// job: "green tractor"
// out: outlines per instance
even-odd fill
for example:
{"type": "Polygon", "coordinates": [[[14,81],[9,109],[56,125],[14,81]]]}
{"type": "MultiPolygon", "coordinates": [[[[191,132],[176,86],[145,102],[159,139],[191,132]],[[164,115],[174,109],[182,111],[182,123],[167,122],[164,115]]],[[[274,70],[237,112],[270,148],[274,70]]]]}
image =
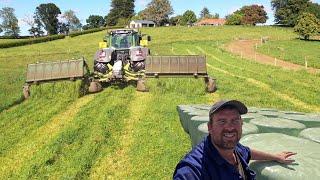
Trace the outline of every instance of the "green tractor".
{"type": "Polygon", "coordinates": [[[85,59],[65,61],[28,64],[26,82],[23,88],[23,93],[26,99],[30,96],[30,86],[33,84],[63,80],[71,80],[82,79],[85,88],[84,92],[94,93],[100,91],[109,84],[120,83],[127,83],[131,81],[136,82],[137,91],[148,91],[145,82],[147,78],[172,77],[203,77],[206,84],[206,90],[213,93],[216,89],[216,85],[214,80],[208,76],[206,68],[206,60],[205,56],[193,55],[171,56],[151,56],[150,50],[147,46],[149,41],[151,41],[151,37],[143,34],[133,29],[119,29],[109,31],[105,37],[103,42],[99,42],[99,50],[94,54],[93,72],[90,72],[85,59]]]}

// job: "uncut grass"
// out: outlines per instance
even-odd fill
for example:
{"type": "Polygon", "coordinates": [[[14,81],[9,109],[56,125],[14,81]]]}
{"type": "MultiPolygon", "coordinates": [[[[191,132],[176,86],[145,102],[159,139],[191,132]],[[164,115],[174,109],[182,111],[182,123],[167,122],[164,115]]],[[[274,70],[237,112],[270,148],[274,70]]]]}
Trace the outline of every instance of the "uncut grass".
{"type": "MultiPolygon", "coordinates": [[[[318,93],[320,90],[320,77],[303,71],[294,72],[292,71],[284,70],[270,66],[259,64],[252,62],[243,60],[238,57],[230,57],[227,53],[223,54],[215,48],[210,45],[210,42],[202,42],[200,43],[194,43],[186,48],[191,48],[195,46],[195,45],[200,47],[207,52],[211,52],[208,54],[214,54],[215,56],[219,56],[220,60],[226,61],[222,68],[228,71],[248,78],[252,78],[260,81],[271,86],[275,91],[283,92],[293,97],[309,104],[315,105],[319,106],[320,99],[320,95],[318,93]],[[290,76],[286,75],[290,72],[290,76]],[[238,62],[241,61],[241,63],[238,62]]],[[[221,62],[209,58],[211,64],[216,65],[221,62]]],[[[196,49],[195,50],[196,53],[203,53],[196,49]]],[[[186,47],[186,43],[184,43],[185,48],[186,47]]],[[[244,86],[247,84],[245,82],[244,86]]]]}
{"type": "Polygon", "coordinates": [[[306,58],[308,65],[308,67],[312,67],[320,69],[320,41],[307,41],[296,39],[292,39],[294,40],[289,40],[271,41],[266,43],[261,46],[258,47],[258,51],[264,54],[270,55],[270,56],[285,60],[296,64],[305,65],[305,58],[306,58]]]}
{"type": "Polygon", "coordinates": [[[129,114],[127,109],[128,105],[133,99],[132,95],[135,89],[131,87],[123,89],[109,88],[97,95],[92,103],[85,105],[81,110],[74,118],[71,124],[63,129],[59,134],[48,142],[45,146],[38,150],[34,156],[24,163],[20,171],[15,172],[10,176],[13,178],[55,178],[59,179],[64,178],[80,179],[87,178],[89,175],[92,167],[100,157],[104,157],[107,153],[112,153],[115,148],[119,145],[118,138],[121,134],[123,121],[128,118],[129,114]],[[106,149],[108,151],[102,151],[106,149]]]}
{"type": "Polygon", "coordinates": [[[64,108],[71,104],[74,100],[78,98],[78,91],[80,82],[75,83],[59,83],[54,85],[50,84],[43,85],[33,88],[33,96],[29,99],[18,106],[6,111],[0,112],[0,155],[3,156],[9,150],[24,137],[28,135],[33,131],[40,127],[46,123],[56,114],[64,110],[64,108]]]}

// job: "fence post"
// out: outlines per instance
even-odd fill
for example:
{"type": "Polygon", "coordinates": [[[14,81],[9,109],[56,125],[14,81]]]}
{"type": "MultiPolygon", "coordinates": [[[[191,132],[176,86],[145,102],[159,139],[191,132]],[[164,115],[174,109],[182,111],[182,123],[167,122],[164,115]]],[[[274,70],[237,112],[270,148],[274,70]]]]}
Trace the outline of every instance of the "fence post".
{"type": "Polygon", "coordinates": [[[307,57],[305,55],[305,69],[309,68],[308,67],[307,57]]]}

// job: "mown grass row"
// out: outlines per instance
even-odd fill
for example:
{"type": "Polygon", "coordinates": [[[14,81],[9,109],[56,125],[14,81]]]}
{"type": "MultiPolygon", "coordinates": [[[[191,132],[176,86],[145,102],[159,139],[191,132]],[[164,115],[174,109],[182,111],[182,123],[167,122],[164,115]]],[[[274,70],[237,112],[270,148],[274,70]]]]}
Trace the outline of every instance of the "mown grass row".
{"type": "Polygon", "coordinates": [[[267,54],[273,57],[274,57],[288,61],[293,63],[298,64],[305,66],[305,62],[307,61],[307,65],[308,67],[312,67],[320,69],[320,41],[305,41],[297,39],[292,39],[294,40],[289,40],[271,41],[266,43],[261,46],[259,46],[258,51],[264,54],[267,54]]]}
{"type": "MultiPolygon", "coordinates": [[[[117,147],[118,143],[118,138],[121,134],[123,122],[130,116],[127,108],[133,98],[134,88],[129,87],[124,89],[118,89],[110,88],[95,96],[93,101],[91,101],[82,107],[76,115],[72,117],[69,123],[62,127],[53,134],[51,138],[46,140],[45,144],[37,144],[37,149],[33,149],[35,152],[29,152],[33,148],[21,148],[26,152],[20,152],[19,148],[16,153],[22,153],[31,154],[31,156],[20,159],[19,166],[12,164],[5,164],[3,168],[6,170],[1,172],[1,178],[41,178],[39,179],[48,178],[84,178],[89,176],[91,169],[98,160],[100,158],[113,151],[112,147],[117,147]],[[101,150],[107,149],[106,152],[101,150]]],[[[10,158],[13,154],[8,154],[6,158],[10,158]]],[[[35,119],[31,119],[31,123],[35,123],[35,119]]]]}

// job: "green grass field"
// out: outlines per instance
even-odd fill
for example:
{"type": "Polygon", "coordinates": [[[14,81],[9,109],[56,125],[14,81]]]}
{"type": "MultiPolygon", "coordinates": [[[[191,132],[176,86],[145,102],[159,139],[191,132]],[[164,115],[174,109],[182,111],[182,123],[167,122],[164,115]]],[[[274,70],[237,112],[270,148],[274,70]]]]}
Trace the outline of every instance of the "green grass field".
{"type": "Polygon", "coordinates": [[[0,49],[0,79],[3,84],[0,88],[0,179],[72,179],[99,179],[103,178],[124,179],[170,179],[176,164],[190,149],[191,145],[188,136],[181,127],[176,106],[182,104],[211,104],[216,100],[224,98],[241,100],[249,106],[262,107],[308,112],[320,112],[320,75],[310,74],[305,71],[291,71],[246,60],[223,51],[220,47],[225,43],[238,37],[257,38],[264,36],[269,36],[281,39],[288,39],[295,36],[290,29],[268,27],[227,27],[204,27],[198,28],[174,27],[152,28],[142,29],[142,32],[152,35],[150,46],[153,55],[182,54],[203,54],[207,55],[208,70],[209,74],[217,79],[218,91],[212,94],[205,93],[203,79],[174,78],[170,79],[151,79],[146,82],[151,91],[147,93],[136,92],[134,86],[123,87],[115,86],[108,87],[100,93],[78,97],[79,82],[62,82],[37,86],[32,86],[30,99],[22,102],[20,100],[26,65],[38,61],[49,61],[69,59],[84,56],[88,61],[91,68],[93,54],[98,48],[98,43],[103,37],[106,31],[56,41],[6,49],[0,49]]]}
{"type": "Polygon", "coordinates": [[[316,68],[320,69],[320,40],[318,41],[305,41],[297,39],[292,39],[294,40],[289,40],[271,41],[264,44],[258,48],[258,51],[264,54],[267,54],[273,57],[276,57],[296,64],[305,65],[305,61],[307,61],[307,66],[310,67],[316,68]]]}

